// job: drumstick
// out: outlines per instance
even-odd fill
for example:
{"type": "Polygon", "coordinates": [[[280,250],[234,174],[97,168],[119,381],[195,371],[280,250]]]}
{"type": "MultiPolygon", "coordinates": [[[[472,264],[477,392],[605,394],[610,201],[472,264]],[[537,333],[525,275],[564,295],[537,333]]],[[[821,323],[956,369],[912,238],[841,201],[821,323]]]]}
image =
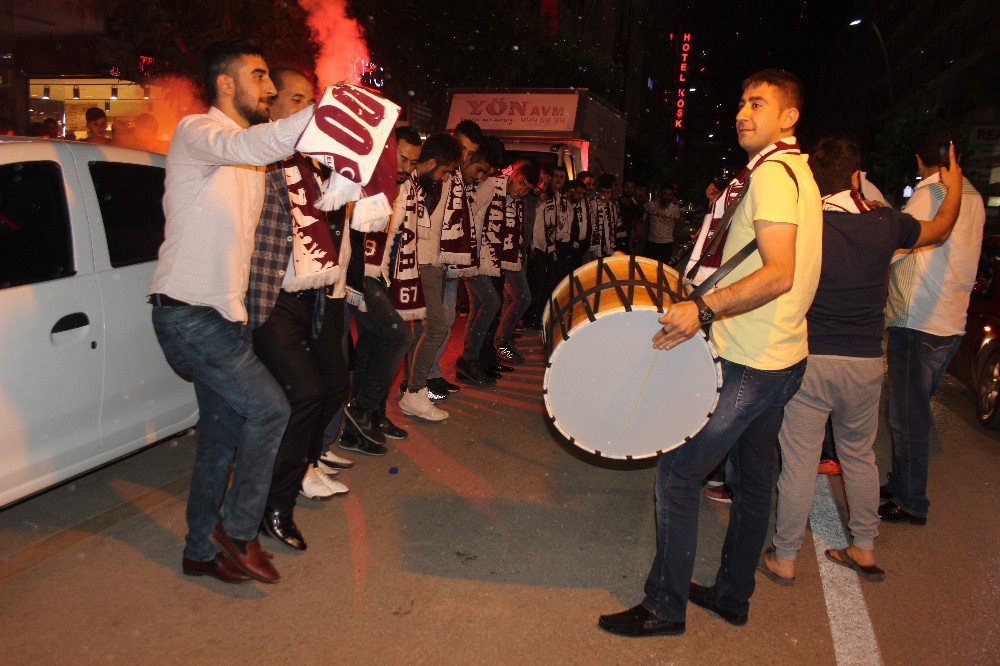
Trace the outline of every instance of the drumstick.
{"type": "Polygon", "coordinates": [[[654,354],[642,384],[630,411],[618,436],[622,438],[633,417],[639,401],[641,398],[647,386],[656,361],[659,355],[659,350],[654,350],[654,354]]]}

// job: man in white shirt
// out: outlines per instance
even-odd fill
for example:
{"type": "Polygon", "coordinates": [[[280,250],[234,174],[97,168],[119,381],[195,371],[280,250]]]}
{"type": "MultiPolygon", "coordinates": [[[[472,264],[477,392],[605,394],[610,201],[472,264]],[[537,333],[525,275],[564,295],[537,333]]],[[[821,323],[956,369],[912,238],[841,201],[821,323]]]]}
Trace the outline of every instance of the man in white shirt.
{"type": "Polygon", "coordinates": [[[193,377],[200,411],[197,451],[187,510],[188,531],[182,566],[185,575],[209,575],[231,583],[255,580],[274,584],[281,577],[256,539],[268,494],[275,455],[289,416],[289,403],[281,387],[251,350],[247,337],[245,300],[255,229],[263,207],[265,165],[289,156],[312,115],[311,106],[284,120],[268,123],[268,109],[276,93],[262,52],[252,42],[229,40],[207,46],[202,62],[206,95],[211,103],[209,113],[187,116],[179,122],[167,156],[164,204],[166,219],[165,237],[150,289],[153,326],[167,360],[179,371],[193,377]],[[227,492],[227,478],[235,459],[231,486],[227,492]]]}
{"type": "MultiPolygon", "coordinates": [[[[893,462],[887,485],[882,488],[882,498],[892,500],[878,509],[882,521],[925,525],[929,504],[926,493],[929,460],[931,417],[930,400],[964,335],[970,293],[975,280],[982,243],[985,210],[982,197],[964,177],[958,220],[951,235],[944,243],[896,255],[891,269],[886,312],[888,373],[890,392],[888,411],[893,444],[893,462]]],[[[917,142],[916,161],[922,179],[903,211],[918,219],[933,219],[946,194],[939,175],[941,167],[948,164],[948,145],[955,142],[951,132],[935,132],[924,136],[917,142]]]]}

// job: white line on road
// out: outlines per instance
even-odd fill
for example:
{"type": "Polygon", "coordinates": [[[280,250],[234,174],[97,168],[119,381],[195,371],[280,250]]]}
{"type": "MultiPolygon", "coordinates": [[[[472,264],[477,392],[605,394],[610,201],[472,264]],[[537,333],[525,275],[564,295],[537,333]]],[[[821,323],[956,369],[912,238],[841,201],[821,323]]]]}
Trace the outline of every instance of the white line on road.
{"type": "Polygon", "coordinates": [[[826,476],[817,475],[813,507],[810,516],[810,523],[838,666],[878,664],[882,663],[874,631],[859,581],[859,576],[853,571],[832,562],[824,555],[827,548],[845,548],[849,544],[826,476]]]}

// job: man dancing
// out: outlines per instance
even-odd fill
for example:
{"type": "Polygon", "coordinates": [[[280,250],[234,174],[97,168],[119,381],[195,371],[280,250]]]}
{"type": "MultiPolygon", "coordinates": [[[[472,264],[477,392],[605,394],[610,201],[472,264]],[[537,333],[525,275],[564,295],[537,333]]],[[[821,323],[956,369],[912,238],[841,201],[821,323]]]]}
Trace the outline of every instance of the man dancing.
{"type": "Polygon", "coordinates": [[[253,352],[244,334],[247,314],[244,302],[254,235],[264,199],[264,166],[289,156],[313,114],[310,106],[281,121],[268,123],[268,109],[276,93],[262,51],[251,42],[230,40],[209,45],[202,58],[204,85],[211,107],[208,113],[186,116],[178,125],[166,159],[165,235],[150,289],[153,326],[167,361],[181,372],[193,376],[200,413],[197,450],[187,510],[188,531],[182,570],[189,575],[208,575],[233,584],[253,579],[272,584],[281,578],[268,553],[261,548],[257,536],[269,490],[274,460],[291,411],[283,389],[253,352]],[[226,489],[233,460],[232,484],[226,489]]]}

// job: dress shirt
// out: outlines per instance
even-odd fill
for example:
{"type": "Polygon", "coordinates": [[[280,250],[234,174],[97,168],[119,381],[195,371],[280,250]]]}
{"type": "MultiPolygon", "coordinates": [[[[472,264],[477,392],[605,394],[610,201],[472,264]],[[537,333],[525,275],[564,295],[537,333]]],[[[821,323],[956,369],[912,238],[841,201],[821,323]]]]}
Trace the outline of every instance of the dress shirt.
{"type": "Polygon", "coordinates": [[[214,106],[208,113],[186,116],[178,125],[167,155],[164,206],[166,218],[165,239],[159,250],[159,260],[153,275],[150,293],[160,293],[187,303],[212,307],[229,321],[247,322],[247,313],[244,303],[255,231],[263,205],[265,166],[289,156],[314,111],[311,106],[285,119],[244,129],[214,106]]]}

